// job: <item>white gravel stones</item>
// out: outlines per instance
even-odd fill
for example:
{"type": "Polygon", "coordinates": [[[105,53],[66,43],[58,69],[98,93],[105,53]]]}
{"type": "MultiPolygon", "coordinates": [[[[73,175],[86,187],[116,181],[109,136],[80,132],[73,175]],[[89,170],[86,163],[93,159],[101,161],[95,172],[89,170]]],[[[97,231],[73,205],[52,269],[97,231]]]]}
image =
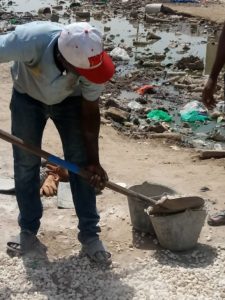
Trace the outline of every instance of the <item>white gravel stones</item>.
{"type": "Polygon", "coordinates": [[[202,246],[198,249],[187,253],[176,254],[166,250],[161,250],[154,253],[150,252],[141,257],[136,257],[133,263],[124,267],[115,262],[110,269],[99,268],[89,262],[88,258],[80,257],[77,252],[73,257],[66,257],[53,261],[46,261],[36,258],[11,258],[2,252],[0,255],[0,300],[12,299],[17,300],[67,300],[71,299],[82,300],[149,300],[154,299],[165,300],[216,300],[225,299],[225,252],[220,247],[216,250],[207,246],[202,246]]]}

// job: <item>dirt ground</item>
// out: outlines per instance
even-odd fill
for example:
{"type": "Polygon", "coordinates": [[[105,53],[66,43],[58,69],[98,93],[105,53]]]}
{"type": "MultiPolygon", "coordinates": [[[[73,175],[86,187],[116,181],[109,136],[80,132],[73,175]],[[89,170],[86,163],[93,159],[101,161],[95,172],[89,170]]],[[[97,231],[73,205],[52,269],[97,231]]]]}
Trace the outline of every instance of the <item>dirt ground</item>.
{"type": "MultiPolygon", "coordinates": [[[[171,148],[175,144],[152,140],[139,142],[125,138],[116,133],[111,127],[102,126],[100,141],[100,151],[102,164],[108,172],[111,181],[118,183],[122,182],[129,186],[141,184],[145,181],[169,187],[181,193],[199,195],[205,197],[210,210],[215,208],[220,209],[225,207],[224,198],[225,188],[224,184],[225,168],[225,159],[199,161],[194,150],[178,148],[171,148]],[[207,186],[210,190],[206,192],[201,192],[201,188],[207,186]]],[[[140,245],[141,249],[132,246],[135,236],[132,231],[128,206],[126,197],[106,189],[98,198],[98,206],[101,216],[102,238],[106,243],[116,260],[122,263],[132,261],[134,257],[141,256],[144,251],[155,249],[154,240],[148,236],[144,239],[144,244],[140,245]]],[[[48,255],[52,258],[72,254],[74,249],[79,249],[79,244],[76,238],[76,228],[77,220],[73,209],[57,209],[55,197],[50,199],[43,199],[45,210],[39,237],[48,248],[48,255]]],[[[17,208],[14,196],[0,195],[1,206],[0,215],[0,251],[5,251],[6,242],[9,237],[18,231],[17,222],[17,208]]],[[[0,96],[2,105],[1,114],[1,128],[9,132],[10,128],[8,107],[10,98],[11,82],[8,71],[8,65],[2,65],[0,78],[4,91],[0,96]]],[[[1,161],[0,166],[0,173],[2,178],[13,177],[11,144],[0,140],[1,161]]],[[[44,138],[43,149],[57,155],[62,155],[60,142],[57,133],[50,122],[46,129],[44,138]]],[[[200,242],[215,245],[223,243],[224,228],[211,228],[205,225],[200,242]]]]}
{"type": "Polygon", "coordinates": [[[192,16],[201,17],[204,19],[210,20],[214,22],[221,23],[225,22],[225,2],[224,0],[220,1],[207,1],[202,0],[200,3],[196,3],[196,4],[192,3],[188,3],[184,4],[184,3],[180,4],[176,3],[173,4],[169,3],[165,3],[165,6],[168,6],[176,11],[186,13],[192,15],[192,16]]]}
{"type": "MultiPolygon", "coordinates": [[[[173,141],[157,140],[136,141],[123,137],[108,125],[102,125],[100,139],[100,155],[102,164],[107,171],[111,181],[118,183],[125,183],[128,187],[142,183],[146,181],[162,185],[171,188],[180,193],[203,196],[206,200],[207,206],[210,213],[216,210],[225,209],[225,187],[224,183],[225,173],[225,159],[217,160],[213,159],[200,161],[196,150],[177,147],[173,141]],[[208,190],[203,192],[206,186],[208,190]]],[[[144,255],[145,251],[150,251],[160,246],[155,245],[155,240],[149,236],[143,237],[142,243],[135,247],[137,236],[132,230],[128,205],[126,197],[106,189],[97,199],[98,207],[101,217],[102,238],[113,255],[113,259],[117,261],[122,265],[144,255]]],[[[53,259],[71,254],[80,247],[76,237],[77,218],[73,209],[57,209],[55,197],[50,199],[43,199],[44,213],[39,238],[48,247],[48,257],[53,259]]],[[[0,251],[4,252],[9,236],[18,232],[17,219],[18,212],[15,197],[8,195],[0,195],[1,208],[0,213],[0,251]]],[[[12,84],[9,72],[9,64],[2,64],[0,76],[1,87],[0,100],[1,104],[0,117],[0,128],[10,132],[10,117],[9,106],[12,84]]],[[[169,5],[183,11],[222,22],[225,18],[225,9],[221,9],[225,4],[206,4],[206,6],[196,7],[188,5],[169,5]]],[[[4,141],[0,140],[0,178],[12,178],[13,174],[11,145],[4,141]]],[[[215,247],[224,243],[224,227],[213,228],[205,224],[198,242],[215,247]]],[[[45,131],[43,145],[43,149],[57,155],[62,156],[62,150],[58,134],[50,121],[45,131]]]]}

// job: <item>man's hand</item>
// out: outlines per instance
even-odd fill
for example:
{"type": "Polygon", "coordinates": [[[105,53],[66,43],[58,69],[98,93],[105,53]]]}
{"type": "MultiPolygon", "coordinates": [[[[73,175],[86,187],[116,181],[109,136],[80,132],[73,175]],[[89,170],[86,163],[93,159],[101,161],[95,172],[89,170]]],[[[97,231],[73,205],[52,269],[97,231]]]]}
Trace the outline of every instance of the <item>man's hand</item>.
{"type": "Polygon", "coordinates": [[[40,195],[42,196],[51,197],[56,195],[57,193],[58,186],[59,180],[59,176],[56,174],[49,174],[47,178],[45,180],[41,188],[40,189],[40,195]]]}
{"type": "Polygon", "coordinates": [[[213,109],[215,107],[216,103],[215,99],[213,95],[214,94],[217,82],[217,81],[210,78],[209,78],[203,90],[202,97],[202,101],[205,106],[209,109],[213,109]]]}
{"type": "Polygon", "coordinates": [[[59,181],[66,182],[70,181],[69,180],[69,175],[68,170],[58,166],[48,163],[46,165],[47,170],[46,171],[48,175],[58,175],[59,179],[59,181]]]}
{"type": "Polygon", "coordinates": [[[103,190],[105,187],[106,183],[108,180],[108,176],[106,172],[101,166],[100,164],[91,164],[86,167],[86,170],[93,174],[90,178],[89,181],[90,185],[96,188],[96,189],[103,190]]]}

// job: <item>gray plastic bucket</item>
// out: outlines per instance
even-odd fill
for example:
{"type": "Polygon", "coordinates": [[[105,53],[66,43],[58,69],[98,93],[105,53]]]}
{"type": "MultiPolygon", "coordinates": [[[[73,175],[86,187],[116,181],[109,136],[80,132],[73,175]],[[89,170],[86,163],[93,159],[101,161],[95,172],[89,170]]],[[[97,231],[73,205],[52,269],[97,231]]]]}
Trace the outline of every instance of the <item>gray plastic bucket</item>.
{"type": "Polygon", "coordinates": [[[187,210],[183,212],[169,215],[158,216],[154,215],[149,216],[155,231],[156,235],[161,246],[172,251],[181,251],[188,250],[194,247],[197,243],[200,233],[205,221],[206,215],[206,209],[200,209],[198,210],[187,210]]]}
{"type": "MultiPolygon", "coordinates": [[[[133,197],[128,196],[128,203],[130,215],[131,223],[133,227],[134,228],[139,231],[146,233],[155,234],[154,227],[153,229],[152,223],[149,217],[145,211],[149,206],[149,202],[140,200],[134,197],[133,197]]],[[[149,197],[151,197],[157,200],[161,198],[162,195],[166,193],[169,194],[173,194],[177,193],[173,190],[165,186],[157,184],[147,183],[149,182],[144,182],[143,184],[139,185],[131,186],[130,189],[134,191],[149,197]]]]}

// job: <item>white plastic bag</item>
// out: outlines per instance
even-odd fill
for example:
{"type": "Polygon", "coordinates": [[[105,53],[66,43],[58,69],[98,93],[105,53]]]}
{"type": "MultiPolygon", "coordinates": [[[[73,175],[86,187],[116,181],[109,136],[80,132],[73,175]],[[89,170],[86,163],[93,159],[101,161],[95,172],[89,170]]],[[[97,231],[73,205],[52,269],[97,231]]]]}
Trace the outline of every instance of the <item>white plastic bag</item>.
{"type": "Polygon", "coordinates": [[[110,52],[110,56],[115,59],[125,61],[129,61],[130,59],[130,58],[127,52],[123,48],[117,47],[115,48],[110,52]]]}
{"type": "Polygon", "coordinates": [[[194,100],[195,101],[192,101],[188,103],[184,106],[180,112],[181,115],[192,112],[193,111],[195,111],[201,114],[207,114],[208,112],[207,108],[202,103],[198,101],[194,100]]]}

